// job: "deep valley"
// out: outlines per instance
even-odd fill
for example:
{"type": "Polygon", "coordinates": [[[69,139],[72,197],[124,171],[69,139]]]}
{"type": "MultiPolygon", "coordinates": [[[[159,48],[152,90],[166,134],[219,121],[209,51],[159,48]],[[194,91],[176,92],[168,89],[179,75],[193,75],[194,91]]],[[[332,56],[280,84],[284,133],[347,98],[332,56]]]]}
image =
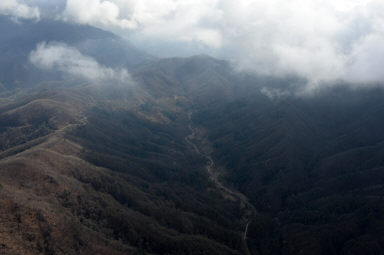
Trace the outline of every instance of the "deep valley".
{"type": "Polygon", "coordinates": [[[25,22],[23,26],[4,16],[0,16],[0,26],[11,28],[0,40],[1,57],[0,64],[0,242],[0,254],[214,254],[221,255],[314,254],[382,254],[384,250],[384,93],[383,87],[352,88],[343,82],[321,89],[310,95],[287,94],[277,95],[265,92],[267,87],[273,91],[304,86],[300,77],[274,77],[238,71],[228,62],[204,55],[181,58],[157,58],[137,49],[118,36],[90,26],[54,21],[25,22]],[[78,61],[99,69],[102,78],[96,82],[87,76],[77,76],[62,70],[38,68],[29,55],[40,41],[47,41],[47,50],[58,48],[78,56],[87,55],[78,61]],[[125,69],[130,72],[118,79],[109,75],[125,69]]]}

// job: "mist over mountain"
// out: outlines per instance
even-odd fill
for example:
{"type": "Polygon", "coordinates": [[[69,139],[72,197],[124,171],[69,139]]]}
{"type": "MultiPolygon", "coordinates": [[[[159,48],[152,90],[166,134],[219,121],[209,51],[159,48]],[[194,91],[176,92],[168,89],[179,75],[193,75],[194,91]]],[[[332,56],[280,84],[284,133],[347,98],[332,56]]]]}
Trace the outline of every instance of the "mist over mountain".
{"type": "Polygon", "coordinates": [[[118,34],[155,55],[172,57],[187,56],[203,53],[230,60],[238,69],[255,73],[282,77],[296,75],[308,80],[306,87],[307,93],[322,87],[331,85],[336,81],[347,81],[350,86],[377,86],[383,79],[378,67],[382,65],[383,53],[383,29],[382,25],[384,5],[380,0],[349,0],[323,1],[313,0],[309,1],[295,0],[288,2],[281,0],[266,1],[262,0],[253,1],[211,0],[185,1],[161,0],[110,0],[106,1],[96,0],[78,1],[74,0],[34,1],[9,0],[0,5],[0,12],[16,19],[26,18],[32,20],[47,18],[78,24],[94,26],[118,34]]]}
{"type": "Polygon", "coordinates": [[[295,1],[279,10],[273,5],[281,2],[245,1],[195,1],[97,1],[12,1],[0,2],[0,254],[7,254],[268,254],[382,254],[384,249],[384,93],[380,71],[381,55],[380,36],[381,4],[376,1],[337,1],[329,5],[313,1],[295,1]],[[149,48],[172,52],[173,57],[164,58],[147,53],[149,48]],[[224,60],[205,54],[179,57],[178,52],[197,52],[223,56],[224,60]],[[304,17],[309,22],[294,32],[290,29],[304,17]],[[311,20],[312,6],[322,7],[311,20]],[[258,21],[252,13],[256,7],[260,8],[258,21]],[[344,53],[333,42],[343,41],[344,53]],[[360,25],[356,31],[351,28],[352,19],[360,25]],[[270,14],[271,20],[265,19],[264,11],[270,14]],[[276,26],[276,21],[292,21],[276,26]],[[345,23],[340,23],[341,17],[349,17],[345,23]],[[286,34],[278,35],[284,28],[288,29],[286,34]],[[253,24],[238,29],[249,21],[253,24]],[[346,56],[354,56],[344,63],[346,56]],[[287,11],[283,19],[281,10],[287,11]]]}
{"type": "Polygon", "coordinates": [[[0,65],[1,71],[0,81],[7,87],[32,85],[40,81],[49,80],[56,80],[58,76],[63,79],[63,72],[54,68],[47,68],[43,70],[30,62],[30,53],[37,49],[39,45],[48,44],[60,43],[69,47],[83,55],[92,58],[102,65],[107,66],[112,68],[116,67],[129,69],[136,68],[155,58],[147,54],[142,52],[133,47],[130,43],[111,33],[93,27],[66,23],[61,21],[46,20],[34,21],[24,20],[20,22],[15,22],[7,16],[0,16],[2,36],[0,40],[0,47],[3,52],[0,65]],[[104,50],[108,50],[108,54],[103,53],[104,50]]]}

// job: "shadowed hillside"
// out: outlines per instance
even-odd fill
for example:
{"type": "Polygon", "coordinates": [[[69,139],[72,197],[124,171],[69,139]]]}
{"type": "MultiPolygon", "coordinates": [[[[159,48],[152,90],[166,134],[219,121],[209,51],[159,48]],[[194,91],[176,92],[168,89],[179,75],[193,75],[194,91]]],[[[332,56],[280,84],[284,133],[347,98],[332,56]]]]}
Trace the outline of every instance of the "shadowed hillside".
{"type": "Polygon", "coordinates": [[[299,77],[276,78],[236,72],[227,62],[203,55],[186,58],[157,59],[136,49],[116,35],[92,27],[45,20],[15,23],[7,17],[0,16],[0,28],[6,31],[0,39],[1,58],[0,63],[0,254],[236,254],[382,254],[384,247],[384,168],[384,92],[381,88],[351,89],[344,85],[335,85],[308,96],[295,96],[293,92],[307,82],[299,77]],[[119,74],[113,70],[129,70],[124,79],[106,76],[105,80],[95,81],[87,74],[85,78],[73,77],[61,70],[41,70],[28,61],[30,53],[40,41],[60,41],[72,47],[68,52],[74,52],[98,71],[119,74]]]}
{"type": "Polygon", "coordinates": [[[79,252],[90,254],[98,251],[102,254],[151,253],[184,254],[194,253],[227,254],[240,254],[243,249],[238,205],[222,198],[209,182],[203,169],[204,160],[193,154],[183,141],[188,132],[183,126],[187,120],[182,107],[168,104],[169,108],[160,108],[161,103],[153,99],[153,106],[145,106],[141,101],[143,95],[130,89],[116,88],[117,94],[110,90],[104,93],[91,87],[65,89],[58,89],[38,93],[1,108],[2,148],[0,164],[4,214],[0,217],[3,222],[2,240],[6,240],[2,249],[8,254],[31,253],[75,254],[79,252]],[[16,219],[5,217],[8,213],[18,215],[16,219]]]}

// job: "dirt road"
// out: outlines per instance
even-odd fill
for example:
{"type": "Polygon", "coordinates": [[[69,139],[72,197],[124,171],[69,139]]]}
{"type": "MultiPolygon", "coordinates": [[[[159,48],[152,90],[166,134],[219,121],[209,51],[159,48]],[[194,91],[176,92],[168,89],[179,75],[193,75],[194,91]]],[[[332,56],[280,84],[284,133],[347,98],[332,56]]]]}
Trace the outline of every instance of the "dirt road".
{"type": "Polygon", "coordinates": [[[216,186],[220,191],[224,198],[240,202],[240,206],[243,212],[243,219],[245,227],[243,234],[243,238],[247,250],[246,253],[250,254],[247,243],[247,237],[249,225],[252,223],[252,217],[256,214],[256,210],[252,204],[248,200],[246,196],[240,192],[232,188],[227,186],[222,182],[220,181],[220,177],[223,173],[223,170],[217,167],[211,155],[199,148],[199,144],[209,143],[206,138],[198,134],[197,129],[193,127],[192,118],[192,111],[187,114],[190,122],[188,126],[191,133],[187,136],[185,138],[186,143],[192,147],[195,152],[205,158],[206,158],[207,162],[206,169],[210,179],[216,186]]]}

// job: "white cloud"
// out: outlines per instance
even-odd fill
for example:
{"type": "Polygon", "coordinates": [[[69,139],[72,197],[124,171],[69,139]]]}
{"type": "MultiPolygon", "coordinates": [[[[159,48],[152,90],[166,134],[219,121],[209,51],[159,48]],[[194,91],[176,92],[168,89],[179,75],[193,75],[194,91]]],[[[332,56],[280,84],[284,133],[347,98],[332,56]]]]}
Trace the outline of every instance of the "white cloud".
{"type": "Polygon", "coordinates": [[[125,29],[133,29],[137,27],[136,21],[123,18],[120,17],[120,9],[118,5],[112,1],[92,0],[67,0],[65,9],[63,13],[63,18],[66,20],[70,20],[81,23],[93,25],[101,27],[116,27],[125,29]]]}
{"type": "Polygon", "coordinates": [[[312,86],[342,79],[352,82],[368,82],[383,81],[384,77],[381,76],[379,70],[384,57],[381,41],[384,35],[384,1],[379,0],[213,0],[83,0],[68,0],[64,14],[67,19],[108,29],[128,29],[135,40],[142,42],[182,43],[193,43],[209,49],[218,56],[233,60],[240,69],[281,76],[297,74],[310,80],[312,86]]]}
{"type": "Polygon", "coordinates": [[[221,11],[215,9],[219,1],[215,0],[137,0],[111,0],[107,1],[99,0],[67,0],[66,7],[62,15],[63,20],[69,20],[84,24],[88,24],[103,28],[112,30],[121,29],[136,30],[141,32],[146,36],[153,38],[160,38],[183,42],[189,42],[194,41],[199,42],[210,47],[217,48],[221,46],[221,33],[213,26],[208,26],[207,22],[217,23],[220,19],[221,11]]]}
{"type": "Polygon", "coordinates": [[[68,46],[64,44],[55,42],[51,43],[47,43],[43,42],[38,45],[36,49],[30,53],[29,61],[39,68],[46,70],[54,70],[62,72],[69,75],[79,77],[95,83],[99,83],[111,80],[118,81],[124,83],[130,82],[131,78],[127,70],[123,69],[118,70],[100,65],[96,60],[88,56],[81,54],[77,49],[68,46]]]}
{"type": "Polygon", "coordinates": [[[378,81],[384,81],[384,74],[383,70],[384,62],[384,35],[378,35],[374,34],[366,37],[354,47],[352,56],[348,65],[347,71],[348,71],[347,75],[351,81],[362,82],[374,83],[378,81]]]}
{"type": "Polygon", "coordinates": [[[33,19],[39,19],[40,17],[40,12],[38,8],[36,7],[32,7],[28,5],[22,0],[1,0],[0,3],[0,14],[4,15],[8,15],[14,17],[14,18],[33,19]]]}

